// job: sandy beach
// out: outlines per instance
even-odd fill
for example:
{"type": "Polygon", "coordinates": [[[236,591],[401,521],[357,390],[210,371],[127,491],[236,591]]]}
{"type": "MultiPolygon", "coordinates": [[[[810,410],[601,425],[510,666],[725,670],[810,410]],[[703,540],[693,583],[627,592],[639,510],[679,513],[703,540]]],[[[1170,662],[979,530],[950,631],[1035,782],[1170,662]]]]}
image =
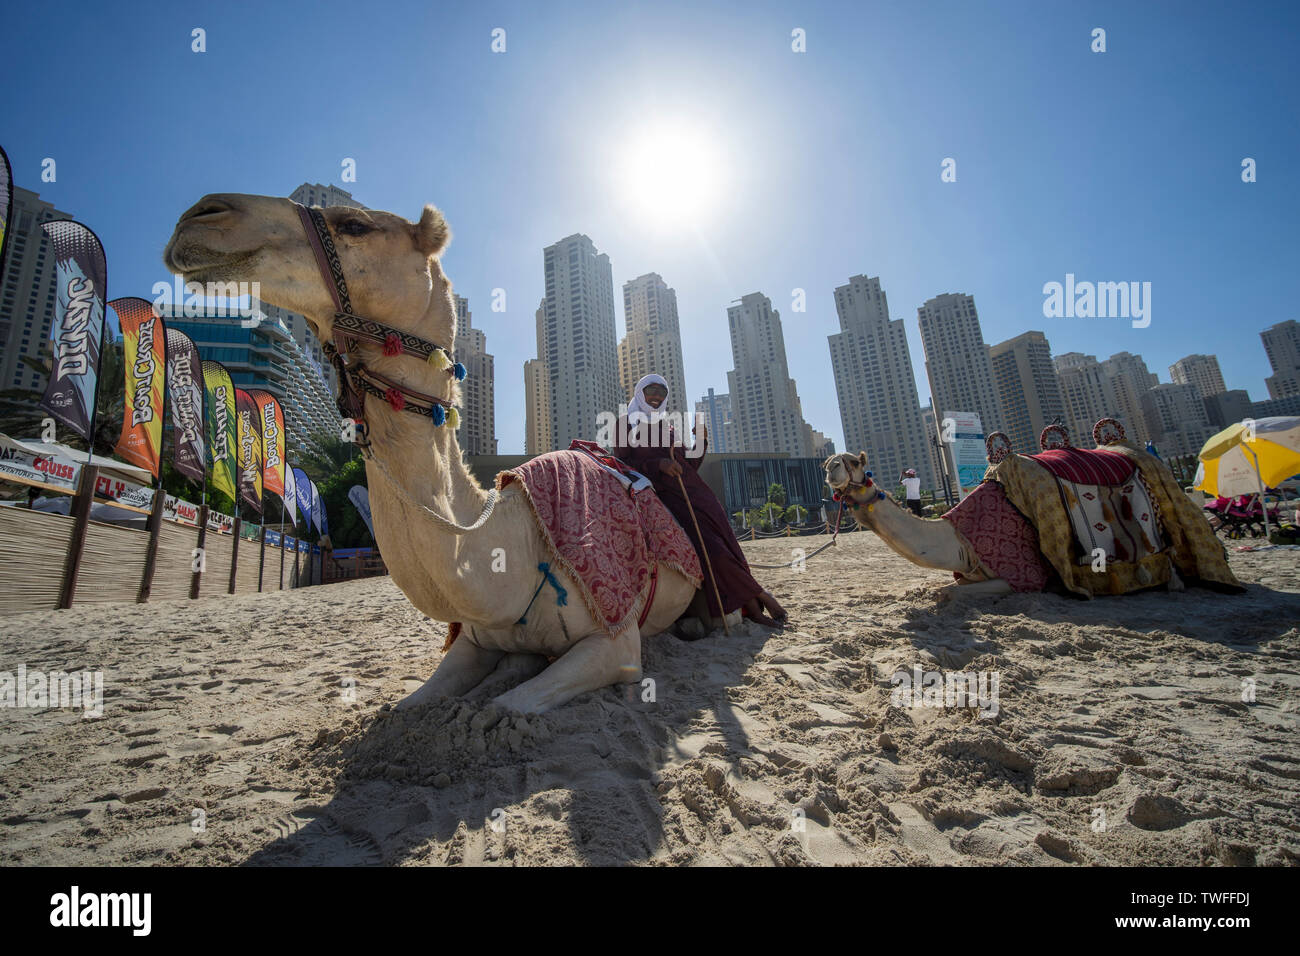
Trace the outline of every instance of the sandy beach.
{"type": "MultiPolygon", "coordinates": [[[[957,592],[943,574],[913,567],[868,533],[853,533],[797,571],[757,572],[791,612],[790,626],[686,643],[666,634],[644,640],[644,673],[654,684],[599,690],[540,717],[500,713],[483,698],[437,702],[414,712],[381,711],[423,682],[438,662],[446,628],[416,612],[388,578],[258,595],[28,613],[7,618],[0,670],[103,671],[104,716],[86,720],[76,710],[0,709],[0,858],[5,864],[134,865],[745,864],[1295,865],[1300,859],[1300,550],[1231,553],[1231,565],[1249,591],[1230,597],[1199,589],[1085,601],[1047,593],[980,600],[957,592]],[[890,675],[914,669],[998,675],[995,708],[898,706],[890,675]]],[[[746,542],[751,562],[776,563],[827,538],[746,542]]]]}

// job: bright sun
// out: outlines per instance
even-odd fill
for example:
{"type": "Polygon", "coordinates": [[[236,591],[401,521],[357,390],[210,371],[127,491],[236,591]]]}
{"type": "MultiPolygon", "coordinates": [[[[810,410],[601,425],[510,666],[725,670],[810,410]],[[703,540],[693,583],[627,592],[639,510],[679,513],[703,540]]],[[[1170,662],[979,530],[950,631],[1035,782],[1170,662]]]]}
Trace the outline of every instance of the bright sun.
{"type": "Polygon", "coordinates": [[[661,225],[702,224],[718,205],[722,183],[722,159],[708,136],[686,126],[662,125],[640,131],[627,146],[619,189],[625,200],[644,221],[661,225]]]}

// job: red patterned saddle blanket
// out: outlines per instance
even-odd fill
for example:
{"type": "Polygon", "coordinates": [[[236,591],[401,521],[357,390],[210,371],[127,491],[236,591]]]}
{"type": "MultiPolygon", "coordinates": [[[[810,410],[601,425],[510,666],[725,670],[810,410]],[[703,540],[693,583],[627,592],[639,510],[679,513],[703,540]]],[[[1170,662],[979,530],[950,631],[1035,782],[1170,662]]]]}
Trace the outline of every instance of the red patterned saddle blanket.
{"type": "Polygon", "coordinates": [[[637,622],[633,611],[650,578],[652,563],[674,568],[699,585],[703,572],[691,541],[651,488],[630,493],[599,461],[581,450],[546,453],[496,476],[499,490],[516,481],[520,484],[553,558],[552,568],[562,568],[574,580],[589,611],[612,637],[637,622]]]}

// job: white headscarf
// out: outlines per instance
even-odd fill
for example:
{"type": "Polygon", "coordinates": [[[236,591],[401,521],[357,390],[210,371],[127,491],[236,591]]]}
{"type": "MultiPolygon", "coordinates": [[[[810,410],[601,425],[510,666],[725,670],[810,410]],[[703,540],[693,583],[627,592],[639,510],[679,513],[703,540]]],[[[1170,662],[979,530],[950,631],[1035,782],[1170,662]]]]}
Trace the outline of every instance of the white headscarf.
{"type": "Polygon", "coordinates": [[[658,423],[665,414],[664,408],[668,399],[667,394],[657,410],[647,402],[644,396],[644,388],[652,383],[662,386],[666,391],[670,390],[668,384],[662,376],[652,373],[641,378],[636,384],[632,401],[628,404],[628,421],[630,426],[634,428],[644,421],[654,424],[658,423]]]}

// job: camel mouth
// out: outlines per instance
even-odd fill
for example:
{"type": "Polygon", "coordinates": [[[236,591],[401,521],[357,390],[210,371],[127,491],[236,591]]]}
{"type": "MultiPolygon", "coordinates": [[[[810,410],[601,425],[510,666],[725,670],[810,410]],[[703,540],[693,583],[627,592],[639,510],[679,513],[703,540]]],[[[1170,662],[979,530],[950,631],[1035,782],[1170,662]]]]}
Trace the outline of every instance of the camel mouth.
{"type": "Polygon", "coordinates": [[[163,264],[172,272],[197,282],[216,281],[238,276],[242,267],[248,264],[255,256],[259,249],[233,253],[217,250],[200,242],[182,236],[178,226],[178,232],[163,250],[163,264]]]}
{"type": "Polygon", "coordinates": [[[163,261],[169,270],[197,281],[212,281],[228,278],[237,270],[250,262],[262,248],[234,250],[220,248],[221,237],[238,219],[240,211],[236,204],[220,196],[206,196],[181,215],[163,252],[163,261]]]}

